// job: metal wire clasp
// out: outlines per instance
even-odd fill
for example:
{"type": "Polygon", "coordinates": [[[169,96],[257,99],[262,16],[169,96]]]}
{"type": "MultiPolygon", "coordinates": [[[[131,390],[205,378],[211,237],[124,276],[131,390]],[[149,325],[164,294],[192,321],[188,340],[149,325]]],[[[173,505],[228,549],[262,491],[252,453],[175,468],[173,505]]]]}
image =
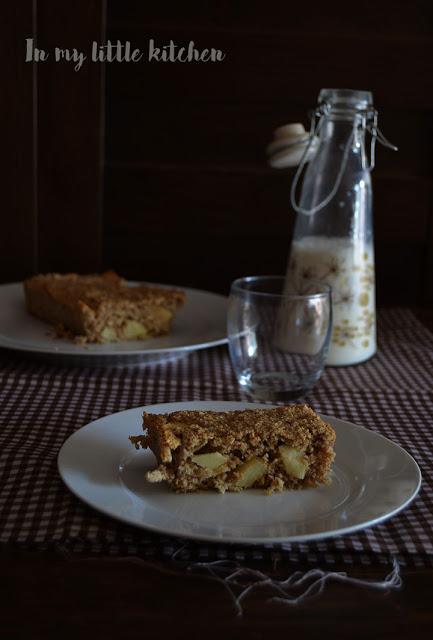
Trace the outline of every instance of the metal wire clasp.
{"type": "MultiPolygon", "coordinates": [[[[323,125],[326,116],[330,115],[331,109],[331,103],[324,101],[318,105],[316,109],[311,112],[311,117],[309,139],[292,182],[290,195],[291,205],[296,212],[311,215],[319,211],[329,204],[338,191],[343,175],[347,165],[348,156],[355,137],[356,127],[353,128],[344,147],[341,163],[334,185],[326,197],[318,204],[310,209],[306,209],[300,206],[296,201],[296,191],[300,177],[307,162],[308,154],[314,139],[318,134],[323,125]]],[[[358,131],[367,131],[371,134],[370,155],[369,162],[364,151],[362,155],[362,165],[364,170],[373,171],[375,164],[375,146],[377,141],[384,146],[397,152],[397,147],[388,141],[379,129],[377,125],[378,113],[374,108],[357,113],[358,121],[358,131]]]]}
{"type": "Polygon", "coordinates": [[[389,142],[377,126],[378,116],[378,111],[374,109],[367,112],[365,119],[361,125],[371,134],[370,157],[370,161],[365,167],[368,171],[372,171],[375,166],[375,146],[377,141],[384,146],[394,151],[398,151],[398,147],[389,142]]]}
{"type": "Polygon", "coordinates": [[[313,142],[314,138],[320,132],[326,117],[331,112],[331,105],[327,102],[321,102],[318,106],[311,114],[310,137],[309,141],[305,149],[291,186],[290,197],[292,207],[297,213],[301,213],[307,215],[311,215],[321,210],[330,202],[337,192],[346,167],[348,155],[354,138],[354,131],[352,131],[345,145],[341,164],[334,186],[326,197],[317,205],[310,209],[306,209],[300,206],[296,201],[296,189],[301,175],[306,164],[309,150],[313,142]],[[318,119],[316,124],[316,117],[318,119]]]}

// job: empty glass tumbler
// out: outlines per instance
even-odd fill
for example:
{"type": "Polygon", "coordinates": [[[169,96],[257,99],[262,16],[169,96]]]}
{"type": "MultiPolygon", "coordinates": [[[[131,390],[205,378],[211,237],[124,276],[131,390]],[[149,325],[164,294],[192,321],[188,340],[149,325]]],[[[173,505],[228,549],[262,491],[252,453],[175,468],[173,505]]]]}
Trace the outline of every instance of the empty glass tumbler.
{"type": "Polygon", "coordinates": [[[301,295],[287,293],[284,276],[258,276],[237,279],[231,285],[228,313],[228,333],[230,357],[239,383],[243,390],[257,400],[282,401],[294,400],[308,393],[321,376],[328,351],[332,321],[331,288],[327,285],[310,283],[308,290],[301,295]]]}

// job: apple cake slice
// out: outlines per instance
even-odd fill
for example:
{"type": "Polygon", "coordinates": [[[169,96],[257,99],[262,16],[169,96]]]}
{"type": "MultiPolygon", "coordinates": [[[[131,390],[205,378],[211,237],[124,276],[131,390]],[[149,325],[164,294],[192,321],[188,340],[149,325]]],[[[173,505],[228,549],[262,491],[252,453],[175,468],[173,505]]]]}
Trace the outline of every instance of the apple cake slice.
{"type": "Polygon", "coordinates": [[[158,463],[157,468],[146,473],[146,477],[149,482],[167,481],[171,488],[178,492],[192,492],[202,490],[214,489],[222,493],[229,491],[237,492],[250,487],[260,487],[268,493],[285,489],[296,489],[329,483],[329,474],[334,455],[335,430],[306,405],[295,405],[283,407],[225,412],[199,411],[180,411],[168,414],[143,414],[144,435],[129,437],[135,447],[150,448],[155,455],[158,463]]]}
{"type": "Polygon", "coordinates": [[[112,270],[99,275],[55,274],[36,275],[24,281],[24,288],[27,308],[30,313],[55,326],[59,335],[72,335],[77,342],[101,343],[135,339],[140,340],[169,333],[174,313],[186,300],[185,292],[179,290],[147,285],[128,286],[126,282],[112,270]]]}

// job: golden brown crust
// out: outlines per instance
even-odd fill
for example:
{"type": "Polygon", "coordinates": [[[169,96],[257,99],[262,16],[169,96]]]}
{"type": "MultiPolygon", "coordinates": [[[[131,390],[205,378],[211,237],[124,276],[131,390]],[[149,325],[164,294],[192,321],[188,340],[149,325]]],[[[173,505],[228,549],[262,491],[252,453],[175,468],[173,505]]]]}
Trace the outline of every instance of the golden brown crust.
{"type": "Polygon", "coordinates": [[[212,488],[221,491],[235,491],[240,489],[236,485],[241,465],[255,457],[263,461],[267,469],[266,475],[258,480],[253,486],[263,487],[268,493],[285,488],[298,488],[326,483],[334,456],[335,430],[306,405],[295,405],[284,407],[227,412],[195,411],[180,411],[169,414],[144,414],[143,419],[144,436],[132,437],[131,440],[136,447],[150,448],[157,458],[158,468],[147,476],[150,481],[168,480],[174,490],[184,492],[212,488]],[[308,470],[304,479],[291,477],[285,470],[279,451],[282,444],[302,453],[308,463],[308,470]],[[216,452],[226,456],[226,463],[219,468],[217,473],[200,467],[192,461],[192,455],[216,452]]]}
{"type": "Polygon", "coordinates": [[[184,292],[179,290],[144,285],[128,286],[124,280],[112,270],[99,275],[55,274],[38,275],[23,281],[27,308],[30,313],[56,326],[70,330],[79,338],[80,342],[105,342],[123,339],[151,337],[168,333],[173,315],[177,308],[184,304],[186,297],[184,292]]]}

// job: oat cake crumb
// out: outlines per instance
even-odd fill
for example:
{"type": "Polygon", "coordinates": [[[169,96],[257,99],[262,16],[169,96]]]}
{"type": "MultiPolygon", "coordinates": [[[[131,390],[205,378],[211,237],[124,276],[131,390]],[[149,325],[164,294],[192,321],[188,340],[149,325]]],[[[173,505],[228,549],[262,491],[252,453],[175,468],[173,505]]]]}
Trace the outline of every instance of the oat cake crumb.
{"type": "Polygon", "coordinates": [[[246,488],[261,488],[268,494],[286,489],[297,489],[329,484],[329,475],[334,456],[335,430],[324,422],[308,405],[293,405],[283,407],[225,412],[199,411],[179,411],[168,414],[143,414],[144,435],[130,437],[133,446],[152,449],[157,461],[157,469],[147,473],[147,480],[151,482],[166,480],[174,491],[182,493],[213,489],[222,493],[229,491],[240,491],[246,488]]]}

